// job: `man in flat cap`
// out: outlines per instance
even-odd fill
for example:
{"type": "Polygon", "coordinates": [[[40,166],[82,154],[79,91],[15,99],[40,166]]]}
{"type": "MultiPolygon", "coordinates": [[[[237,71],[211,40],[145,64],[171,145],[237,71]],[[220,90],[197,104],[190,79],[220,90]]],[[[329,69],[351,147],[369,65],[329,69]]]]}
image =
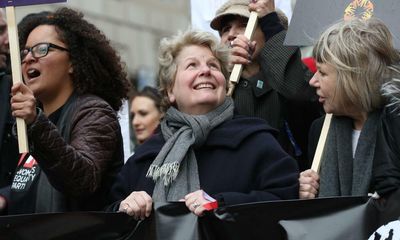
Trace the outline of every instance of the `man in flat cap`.
{"type": "Polygon", "coordinates": [[[309,86],[308,81],[312,77],[312,73],[302,64],[300,51],[298,47],[291,47],[283,45],[287,27],[287,19],[283,12],[276,11],[274,0],[229,0],[218,9],[215,17],[211,22],[210,26],[219,32],[221,38],[221,42],[231,47],[231,64],[244,64],[244,68],[240,79],[233,94],[234,101],[236,110],[239,114],[263,118],[273,127],[279,130],[277,138],[283,148],[299,161],[300,168],[304,169],[308,164],[306,153],[307,147],[308,130],[313,120],[320,116],[314,90],[309,86]],[[256,11],[259,17],[258,24],[253,37],[253,41],[249,41],[243,34],[251,11],[256,11]]]}

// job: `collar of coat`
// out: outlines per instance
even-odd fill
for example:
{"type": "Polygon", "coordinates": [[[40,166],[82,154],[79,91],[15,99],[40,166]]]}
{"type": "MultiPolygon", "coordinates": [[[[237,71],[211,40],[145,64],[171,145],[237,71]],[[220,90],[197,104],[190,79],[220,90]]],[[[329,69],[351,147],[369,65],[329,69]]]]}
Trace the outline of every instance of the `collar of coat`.
{"type": "MultiPolygon", "coordinates": [[[[277,132],[278,131],[268,125],[267,122],[262,119],[235,115],[232,119],[223,123],[211,131],[204,146],[209,147],[226,147],[232,149],[238,148],[243,141],[249,136],[258,132],[264,132],[269,133],[276,136],[277,132]]],[[[155,134],[143,144],[136,149],[135,156],[136,159],[145,159],[149,156],[153,155],[156,156],[161,149],[165,142],[159,127],[158,127],[155,134]]]]}

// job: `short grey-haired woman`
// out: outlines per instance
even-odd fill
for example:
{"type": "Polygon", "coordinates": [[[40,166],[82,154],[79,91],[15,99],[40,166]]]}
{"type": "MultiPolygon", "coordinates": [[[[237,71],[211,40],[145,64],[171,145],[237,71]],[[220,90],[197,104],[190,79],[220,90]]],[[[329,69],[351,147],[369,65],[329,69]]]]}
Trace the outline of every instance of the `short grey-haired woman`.
{"type": "MultiPolygon", "coordinates": [[[[322,159],[320,174],[310,170],[303,171],[300,176],[300,198],[309,198],[335,196],[365,195],[376,192],[381,196],[385,196],[397,189],[400,185],[399,147],[400,141],[400,119],[396,110],[398,102],[394,101],[399,93],[398,83],[399,55],[393,44],[391,33],[384,23],[377,19],[373,18],[368,20],[355,19],[340,22],[327,29],[322,35],[316,44],[313,54],[316,60],[318,71],[310,81],[310,85],[316,88],[319,100],[323,105],[325,112],[334,114],[332,120],[322,159]]],[[[314,122],[310,132],[311,154],[315,151],[322,125],[322,118],[314,122]]]]}
{"type": "Polygon", "coordinates": [[[155,135],[138,148],[135,154],[128,161],[121,171],[110,195],[115,202],[111,207],[115,210],[123,211],[130,215],[143,219],[151,213],[152,203],[184,200],[188,209],[197,215],[203,215],[207,203],[214,202],[208,196],[216,200],[219,206],[239,203],[269,200],[292,199],[298,197],[298,168],[296,162],[283,151],[273,136],[275,132],[264,120],[234,115],[233,99],[226,97],[227,85],[226,76],[228,49],[219,45],[217,39],[210,33],[190,30],[170,38],[162,40],[160,48],[160,66],[159,77],[164,106],[168,108],[159,130],[155,135]]]}

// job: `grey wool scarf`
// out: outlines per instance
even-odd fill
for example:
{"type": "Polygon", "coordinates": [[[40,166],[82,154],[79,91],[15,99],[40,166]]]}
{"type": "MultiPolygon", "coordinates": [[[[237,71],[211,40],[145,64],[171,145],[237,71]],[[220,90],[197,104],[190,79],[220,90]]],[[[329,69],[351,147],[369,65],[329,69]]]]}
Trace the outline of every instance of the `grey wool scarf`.
{"type": "Polygon", "coordinates": [[[155,180],[155,186],[152,197],[154,202],[177,201],[181,199],[187,194],[200,189],[197,161],[193,148],[202,146],[206,140],[211,130],[227,120],[232,119],[234,107],[233,100],[227,97],[223,103],[212,111],[204,115],[190,115],[181,112],[174,107],[170,107],[167,111],[164,118],[161,123],[161,131],[166,142],[157,156],[149,168],[146,176],[155,180]]]}
{"type": "Polygon", "coordinates": [[[380,111],[369,113],[368,118],[363,127],[357,145],[354,160],[352,154],[352,139],[353,123],[352,119],[345,117],[340,117],[334,116],[332,120],[321,164],[319,197],[340,196],[350,196],[367,195],[369,189],[372,176],[372,170],[377,134],[377,127],[379,124],[380,111]]]}

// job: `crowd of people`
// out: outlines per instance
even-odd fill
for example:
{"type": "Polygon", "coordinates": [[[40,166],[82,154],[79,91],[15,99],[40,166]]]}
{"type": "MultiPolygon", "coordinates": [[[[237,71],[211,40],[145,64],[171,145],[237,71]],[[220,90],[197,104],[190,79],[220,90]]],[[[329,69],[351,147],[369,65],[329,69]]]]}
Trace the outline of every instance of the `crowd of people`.
{"type": "Polygon", "coordinates": [[[210,26],[220,34],[219,40],[212,33],[190,29],[161,40],[159,48],[158,88],[147,87],[129,96],[130,86],[124,64],[106,36],[78,12],[68,8],[28,15],[19,23],[19,29],[23,83],[12,84],[9,63],[7,30],[3,11],[0,20],[0,209],[5,214],[103,210],[124,212],[138,219],[150,217],[153,202],[183,201],[189,210],[198,216],[215,207],[252,202],[337,196],[373,195],[384,199],[397,190],[400,185],[400,130],[399,126],[400,72],[400,56],[393,44],[393,37],[384,23],[376,18],[365,20],[353,19],[336,23],[324,31],[314,46],[313,55],[317,68],[315,74],[303,63],[299,48],[283,44],[288,26],[287,18],[275,5],[273,0],[229,0],[217,10],[210,26]],[[121,130],[117,115],[123,100],[129,98],[133,128],[137,145],[133,154],[124,165],[121,130]],[[324,112],[333,115],[323,154],[320,173],[310,169],[324,120],[324,112]],[[15,118],[23,118],[27,125],[30,157],[19,158],[15,133],[15,118]],[[243,72],[232,96],[227,96],[228,80],[234,64],[243,64],[243,72]],[[257,11],[259,19],[252,41],[243,34],[251,11],[257,11]]]}

